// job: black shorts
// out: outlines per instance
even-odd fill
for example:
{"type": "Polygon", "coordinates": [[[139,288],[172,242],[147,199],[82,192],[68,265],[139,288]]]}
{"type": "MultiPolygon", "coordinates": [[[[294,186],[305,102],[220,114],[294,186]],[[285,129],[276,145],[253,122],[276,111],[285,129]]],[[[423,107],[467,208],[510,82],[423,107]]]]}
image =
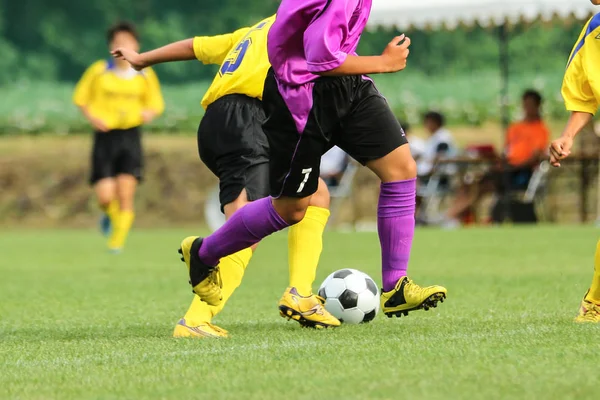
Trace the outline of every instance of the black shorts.
{"type": "Polygon", "coordinates": [[[407,142],[404,132],[383,96],[379,92],[371,81],[359,76],[333,77],[321,77],[314,83],[313,94],[313,105],[304,131],[299,133],[291,114],[279,92],[273,71],[270,70],[266,78],[263,96],[263,105],[267,118],[263,126],[271,147],[270,166],[271,196],[306,197],[317,191],[321,156],[335,144],[349,155],[362,164],[381,158],[407,142]]]}
{"type": "Polygon", "coordinates": [[[90,183],[94,184],[98,181],[105,178],[111,178],[121,174],[133,175],[140,182],[143,177],[143,153],[141,141],[141,131],[138,127],[122,130],[113,130],[106,132],[95,132],[94,137],[92,153],[92,170],[90,179],[90,183]]]}
{"type": "Polygon", "coordinates": [[[204,164],[217,176],[220,182],[220,198],[221,208],[238,198],[242,190],[246,189],[248,200],[253,201],[269,195],[269,149],[267,139],[262,128],[264,113],[261,102],[257,99],[243,95],[233,94],[222,97],[208,106],[205,114],[198,128],[198,148],[200,157],[204,164]]]}

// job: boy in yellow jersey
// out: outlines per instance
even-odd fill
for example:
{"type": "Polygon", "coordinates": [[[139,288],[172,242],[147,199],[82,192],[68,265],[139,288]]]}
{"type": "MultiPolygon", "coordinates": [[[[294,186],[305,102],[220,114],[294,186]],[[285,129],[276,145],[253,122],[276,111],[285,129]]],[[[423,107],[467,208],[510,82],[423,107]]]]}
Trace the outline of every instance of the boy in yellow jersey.
{"type": "MultiPolygon", "coordinates": [[[[174,43],[146,53],[139,54],[129,49],[117,49],[113,54],[118,58],[127,60],[138,70],[163,62],[198,59],[204,63],[220,65],[219,71],[201,103],[206,110],[198,130],[198,146],[200,158],[220,180],[220,202],[227,219],[245,204],[269,196],[269,144],[262,128],[264,117],[261,101],[264,81],[270,66],[266,51],[267,32],[276,17],[272,16],[249,28],[244,28],[229,34],[210,37],[198,37],[174,43]]],[[[302,325],[321,328],[337,326],[341,323],[324,309],[322,299],[311,292],[322,247],[322,234],[329,216],[329,194],[323,181],[302,222],[289,229],[289,254],[290,286],[285,292],[279,305],[281,315],[299,321],[302,325]]],[[[174,333],[174,337],[226,337],[227,332],[211,323],[213,317],[219,312],[240,283],[255,246],[249,246],[245,249],[220,260],[219,269],[212,272],[212,280],[221,279],[222,290],[214,291],[196,286],[195,290],[203,299],[195,296],[187,313],[177,324],[174,333]]],[[[189,267],[190,258],[197,256],[200,243],[197,237],[188,237],[182,243],[180,251],[189,267]]],[[[207,277],[195,277],[196,284],[207,277]]]]}
{"type": "MultiPolygon", "coordinates": [[[[587,22],[569,58],[562,87],[562,93],[566,107],[571,113],[569,120],[560,138],[552,142],[550,146],[550,161],[553,166],[560,167],[561,161],[570,155],[574,137],[591,121],[600,104],[600,39],[600,14],[597,14],[587,22]]],[[[595,268],[592,283],[581,304],[579,314],[576,318],[575,322],[583,322],[600,323],[600,240],[596,246],[595,259],[595,268]]],[[[593,4],[600,5],[600,0],[593,0],[593,4]]]]}
{"type": "MultiPolygon", "coordinates": [[[[109,250],[116,253],[121,251],[134,219],[134,196],[137,184],[142,179],[143,167],[143,156],[141,142],[141,126],[150,122],[164,111],[164,103],[157,77],[151,69],[147,69],[142,72],[135,71],[127,61],[110,59],[96,62],[89,67],[75,88],[73,100],[94,129],[94,141],[92,155],[92,170],[90,182],[94,187],[98,202],[104,213],[101,223],[101,227],[106,236],[110,235],[108,242],[109,250]]],[[[122,21],[110,28],[107,37],[110,49],[125,48],[138,51],[139,47],[138,36],[133,25],[122,21]]]]}

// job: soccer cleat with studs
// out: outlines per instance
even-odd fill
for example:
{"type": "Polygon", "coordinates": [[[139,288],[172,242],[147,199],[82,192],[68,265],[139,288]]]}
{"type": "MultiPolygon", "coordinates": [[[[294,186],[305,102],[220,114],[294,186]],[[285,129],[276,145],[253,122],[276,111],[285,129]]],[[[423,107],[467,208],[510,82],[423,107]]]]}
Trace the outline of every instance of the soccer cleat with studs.
{"type": "Polygon", "coordinates": [[[300,295],[296,288],[288,288],[284,293],[279,303],[279,307],[280,315],[288,320],[293,320],[298,322],[302,327],[320,329],[331,328],[340,326],[341,322],[327,311],[324,306],[324,298],[313,294],[305,297],[300,295]]]}
{"type": "Polygon", "coordinates": [[[210,323],[211,322],[206,322],[196,325],[191,325],[182,317],[176,325],[173,334],[173,338],[214,338],[216,339],[228,337],[228,332],[224,329],[210,323]]]}
{"type": "Polygon", "coordinates": [[[112,224],[110,219],[108,215],[107,214],[103,214],[100,219],[99,224],[100,230],[103,236],[108,237],[109,237],[112,231],[112,224]]]}
{"type": "Polygon", "coordinates": [[[413,282],[408,277],[404,277],[399,280],[394,289],[388,292],[382,292],[381,297],[381,307],[384,314],[390,318],[394,317],[408,316],[409,312],[423,309],[427,311],[432,308],[436,308],[439,302],[444,302],[447,295],[447,290],[441,286],[437,286],[421,287],[413,282]]]}
{"type": "Polygon", "coordinates": [[[189,273],[189,282],[193,289],[193,292],[199,296],[201,300],[212,306],[219,306],[222,300],[220,272],[218,266],[210,266],[202,262],[199,257],[198,252],[202,243],[202,238],[196,237],[187,237],[182,242],[178,252],[182,256],[181,260],[187,265],[189,273]]]}
{"type": "Polygon", "coordinates": [[[600,323],[600,306],[592,302],[586,300],[589,293],[589,290],[584,297],[581,303],[578,315],[575,319],[575,322],[580,323],[600,323]]]}

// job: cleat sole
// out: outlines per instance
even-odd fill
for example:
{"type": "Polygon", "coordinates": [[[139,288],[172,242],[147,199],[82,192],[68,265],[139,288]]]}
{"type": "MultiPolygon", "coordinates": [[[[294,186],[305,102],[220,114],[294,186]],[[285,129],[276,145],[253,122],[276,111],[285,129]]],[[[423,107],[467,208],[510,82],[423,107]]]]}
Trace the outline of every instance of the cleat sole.
{"type": "Polygon", "coordinates": [[[442,293],[435,293],[426,299],[418,306],[410,309],[404,310],[384,312],[385,315],[389,318],[396,317],[400,318],[402,316],[408,316],[409,312],[423,309],[423,310],[427,311],[431,308],[437,308],[438,302],[443,302],[446,298],[446,294],[442,293]]]}
{"type": "Polygon", "coordinates": [[[335,326],[322,323],[321,322],[311,321],[303,317],[302,314],[288,307],[284,306],[279,306],[280,315],[284,318],[288,320],[293,320],[298,322],[303,328],[324,329],[331,328],[335,328],[335,326]]]}

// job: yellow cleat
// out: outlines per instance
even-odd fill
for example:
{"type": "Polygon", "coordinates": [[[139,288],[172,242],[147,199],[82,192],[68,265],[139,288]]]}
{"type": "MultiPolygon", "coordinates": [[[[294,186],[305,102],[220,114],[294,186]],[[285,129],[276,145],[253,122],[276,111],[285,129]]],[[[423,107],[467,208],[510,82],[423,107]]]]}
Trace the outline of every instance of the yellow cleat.
{"type": "Polygon", "coordinates": [[[287,288],[282,297],[279,303],[280,316],[297,321],[304,327],[321,328],[337,327],[341,325],[341,322],[326,310],[324,306],[324,298],[313,294],[307,297],[299,295],[296,288],[287,288]]]}
{"type": "Polygon", "coordinates": [[[585,297],[580,306],[579,315],[575,318],[575,322],[580,323],[600,323],[600,306],[597,305],[591,302],[586,301],[585,297]]]}
{"type": "Polygon", "coordinates": [[[186,263],[189,271],[190,281],[189,281],[193,288],[193,292],[199,296],[201,300],[212,306],[219,306],[222,300],[220,273],[218,266],[209,266],[203,263],[199,257],[198,252],[202,243],[202,238],[196,237],[187,237],[182,242],[178,253],[182,256],[181,260],[186,263]]]}
{"type": "Polygon", "coordinates": [[[407,315],[411,311],[423,309],[427,311],[431,308],[437,307],[438,302],[443,302],[447,294],[447,290],[441,286],[437,286],[421,287],[413,282],[408,277],[404,277],[399,280],[394,289],[388,292],[382,292],[381,297],[381,307],[385,315],[389,317],[407,315]]]}
{"type": "Polygon", "coordinates": [[[191,326],[187,325],[186,320],[182,318],[177,324],[174,330],[173,335],[174,338],[227,338],[229,333],[225,330],[208,322],[205,322],[199,325],[195,326],[191,326]]]}

